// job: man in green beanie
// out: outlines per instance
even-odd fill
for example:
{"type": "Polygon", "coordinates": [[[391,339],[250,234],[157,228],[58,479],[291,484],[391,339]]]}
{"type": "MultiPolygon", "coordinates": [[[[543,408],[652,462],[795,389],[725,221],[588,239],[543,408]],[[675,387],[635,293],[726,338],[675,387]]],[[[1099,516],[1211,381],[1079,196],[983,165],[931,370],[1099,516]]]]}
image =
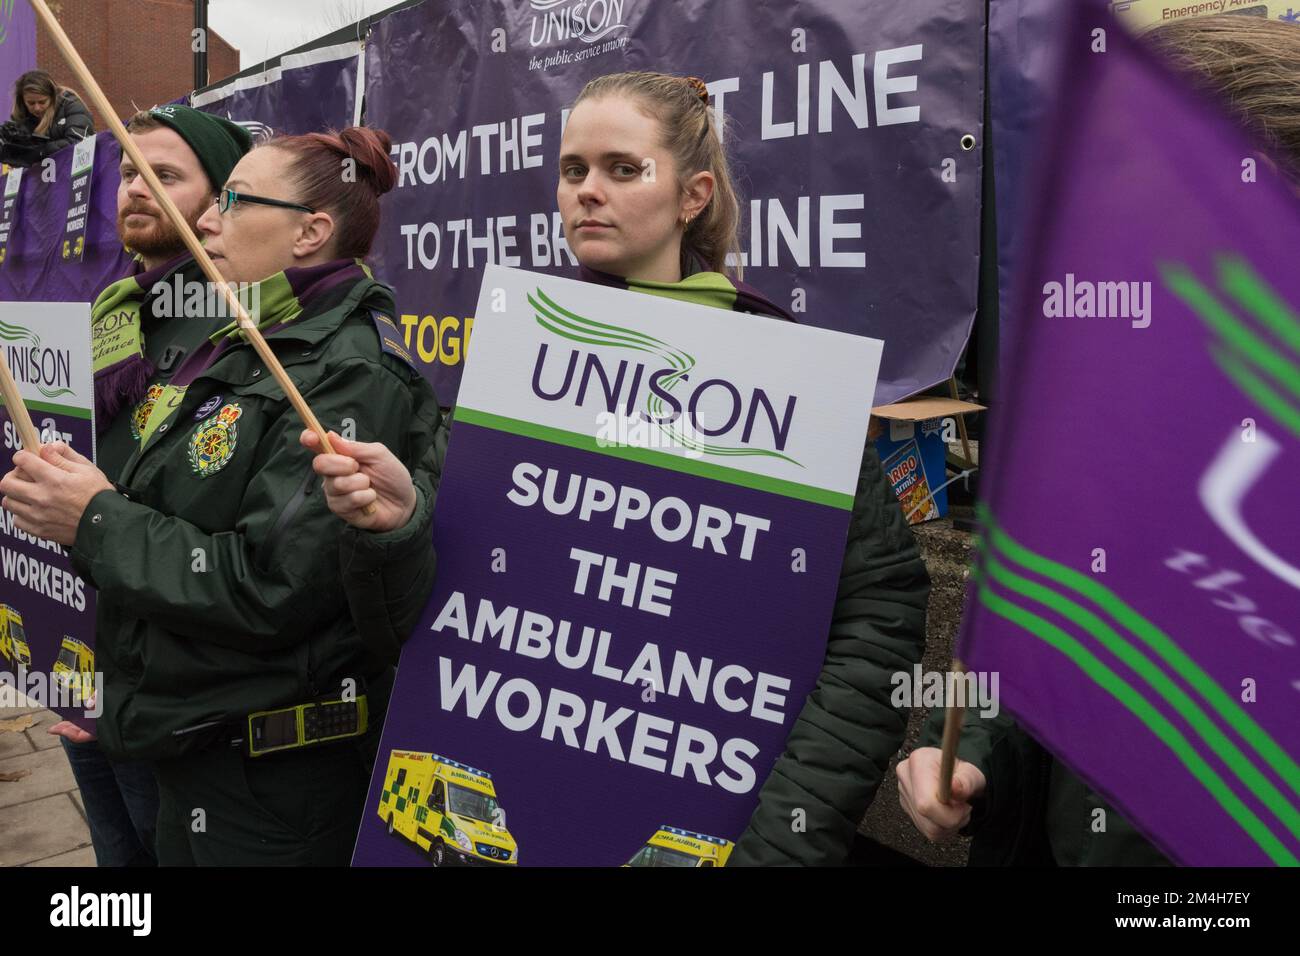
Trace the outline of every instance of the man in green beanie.
{"type": "MultiPolygon", "coordinates": [[[[115,480],[136,450],[142,421],[148,420],[154,399],[184,356],[206,335],[206,324],[188,317],[176,294],[206,280],[129,156],[122,155],[117,199],[117,229],[123,245],[137,257],[133,273],[107,287],[96,300],[92,312],[99,468],[115,480]]],[[[250,134],[233,122],[185,106],[168,105],[137,113],[126,125],[129,133],[191,229],[214,201],[232,169],[251,146],[250,134]]],[[[53,726],[49,732],[60,736],[81,792],[99,867],[156,864],[155,837],[159,800],[153,769],[147,764],[109,761],[89,732],[66,720],[53,726]]]]}

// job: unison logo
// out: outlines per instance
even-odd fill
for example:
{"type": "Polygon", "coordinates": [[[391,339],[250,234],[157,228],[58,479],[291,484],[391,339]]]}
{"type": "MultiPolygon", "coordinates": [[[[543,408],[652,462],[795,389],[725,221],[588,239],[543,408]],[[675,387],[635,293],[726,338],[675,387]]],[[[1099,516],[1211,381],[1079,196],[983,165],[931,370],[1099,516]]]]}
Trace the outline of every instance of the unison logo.
{"type": "Polygon", "coordinates": [[[533,393],[545,401],[567,401],[584,408],[589,398],[600,403],[604,415],[624,409],[663,431],[673,445],[701,454],[721,457],[758,456],[775,458],[804,467],[785,453],[794,420],[797,396],[774,397],[761,387],[741,387],[721,377],[691,379],[696,369],[696,358],[645,333],[592,320],[562,307],[539,289],[528,297],[540,326],[570,342],[651,355],[649,360],[620,359],[615,367],[603,353],[583,348],[570,348],[566,357],[548,360],[549,344],[540,343],[531,380],[533,393]],[[738,444],[717,444],[707,440],[731,435],[738,444]]]}
{"type": "Polygon", "coordinates": [[[242,121],[233,119],[228,112],[226,117],[248,132],[256,145],[270,139],[274,136],[274,129],[268,125],[259,121],[253,120],[242,121]]]}
{"type": "Polygon", "coordinates": [[[534,13],[530,28],[530,44],[534,47],[550,43],[577,39],[587,43],[592,43],[626,27],[624,20],[624,0],[536,0],[530,0],[534,13]]]}
{"type": "Polygon", "coordinates": [[[0,340],[4,341],[5,358],[14,377],[17,381],[35,386],[47,398],[55,398],[72,393],[71,382],[71,354],[68,350],[43,347],[39,336],[34,332],[20,325],[0,322],[0,340]]]}
{"type": "MultiPolygon", "coordinates": [[[[1300,438],[1300,324],[1290,303],[1243,259],[1223,254],[1216,259],[1217,288],[1202,283],[1184,264],[1167,263],[1161,269],[1165,284],[1213,334],[1208,347],[1217,366],[1244,396],[1261,406],[1280,427],[1289,432],[1291,443],[1300,438]]],[[[1249,438],[1232,434],[1202,479],[1198,494],[1206,511],[1229,539],[1258,565],[1293,588],[1300,589],[1300,568],[1288,562],[1247,525],[1242,509],[1244,500],[1264,493],[1251,491],[1284,447],[1260,429],[1249,438]]]]}

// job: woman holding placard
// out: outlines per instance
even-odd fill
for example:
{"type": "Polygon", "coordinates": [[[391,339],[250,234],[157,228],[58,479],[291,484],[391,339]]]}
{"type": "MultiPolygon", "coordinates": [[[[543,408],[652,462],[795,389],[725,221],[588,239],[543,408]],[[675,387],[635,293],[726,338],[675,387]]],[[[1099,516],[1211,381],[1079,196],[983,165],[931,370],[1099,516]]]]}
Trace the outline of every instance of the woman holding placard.
{"type": "MultiPolygon", "coordinates": [[[[644,293],[789,320],[788,313],[739,280],[738,238],[739,205],[703,81],[651,73],[622,73],[594,79],[578,97],[563,134],[557,200],[568,242],[581,264],[581,278],[644,293]]],[[[892,675],[921,661],[929,580],[915,542],[870,444],[863,457],[823,671],[791,731],[786,748],[761,790],[759,805],[730,862],[754,865],[839,864],[846,860],[857,825],[903,739],[907,713],[891,705],[892,675]],[[795,811],[803,811],[806,827],[792,828],[795,811]]],[[[351,524],[377,533],[375,546],[362,544],[365,560],[354,560],[345,578],[355,619],[364,636],[394,655],[415,622],[432,587],[435,565],[429,544],[430,486],[435,488],[443,443],[438,442],[415,481],[386,449],[360,443],[340,443],[339,454],[317,456],[314,467],[323,477],[328,507],[351,524]],[[377,512],[366,516],[361,510],[373,503],[377,512]],[[409,596],[402,602],[384,598],[396,594],[409,596]]],[[[303,443],[315,449],[315,436],[304,432],[303,443]]]]}

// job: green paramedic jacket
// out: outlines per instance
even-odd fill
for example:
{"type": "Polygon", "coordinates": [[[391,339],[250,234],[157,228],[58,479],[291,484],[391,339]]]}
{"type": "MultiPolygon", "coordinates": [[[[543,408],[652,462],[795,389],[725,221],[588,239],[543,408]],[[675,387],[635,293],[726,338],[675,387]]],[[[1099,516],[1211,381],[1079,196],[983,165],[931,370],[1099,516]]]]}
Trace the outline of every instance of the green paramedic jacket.
{"type": "MultiPolygon", "coordinates": [[[[308,451],[299,444],[302,422],[249,343],[237,342],[194,379],[169,417],[136,446],[115,478],[121,490],[98,493],[83,513],[71,553],[76,569],[98,589],[96,659],[106,681],[97,733],[106,752],[116,759],[162,759],[185,753],[220,738],[249,713],[339,695],[346,677],[361,681],[381,674],[387,665],[366,651],[349,614],[339,571],[345,524],[328,510],[308,451]]],[[[441,419],[432,390],[418,372],[381,339],[379,316],[393,316],[392,289],[366,276],[311,298],[295,321],[268,331],[266,340],[323,426],[362,441],[382,441],[409,466],[423,458],[441,419]]],[[[169,338],[194,342],[194,318],[163,323],[147,335],[150,357],[157,361],[169,338]]],[[[101,448],[130,444],[136,416],[126,409],[101,436],[101,448]]]]}
{"type": "MultiPolygon", "coordinates": [[[[904,736],[909,711],[892,706],[893,673],[910,671],[922,658],[930,580],[914,538],[871,443],[864,449],[822,672],[787,737],[786,747],[760,791],[759,803],[727,865],[842,865],[846,860],[859,824],[904,736]]],[[[423,496],[416,514],[405,528],[382,535],[362,534],[350,536],[346,578],[354,617],[370,639],[390,647],[392,656],[418,620],[434,582],[435,563],[429,542],[433,500],[423,496]]],[[[444,431],[421,467],[437,480],[447,445],[444,431]]]]}

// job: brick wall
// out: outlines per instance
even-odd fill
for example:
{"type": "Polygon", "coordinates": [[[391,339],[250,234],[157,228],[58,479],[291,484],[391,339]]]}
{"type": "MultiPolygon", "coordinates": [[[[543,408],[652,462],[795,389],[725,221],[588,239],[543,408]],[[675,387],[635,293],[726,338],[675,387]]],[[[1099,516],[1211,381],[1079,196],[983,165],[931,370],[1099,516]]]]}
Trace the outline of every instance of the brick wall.
{"type": "MultiPolygon", "coordinates": [[[[146,108],[175,99],[193,89],[193,54],[191,44],[194,4],[189,0],[48,0],[49,6],[103,90],[120,118],[128,118],[137,108],[146,108]]],[[[59,84],[69,86],[91,104],[46,30],[38,22],[37,67],[50,73],[59,84]]],[[[208,43],[209,83],[239,71],[239,52],[209,28],[208,43]]],[[[102,119],[92,107],[98,132],[107,129],[102,119]]]]}

